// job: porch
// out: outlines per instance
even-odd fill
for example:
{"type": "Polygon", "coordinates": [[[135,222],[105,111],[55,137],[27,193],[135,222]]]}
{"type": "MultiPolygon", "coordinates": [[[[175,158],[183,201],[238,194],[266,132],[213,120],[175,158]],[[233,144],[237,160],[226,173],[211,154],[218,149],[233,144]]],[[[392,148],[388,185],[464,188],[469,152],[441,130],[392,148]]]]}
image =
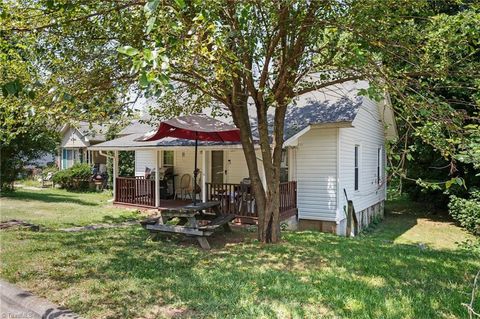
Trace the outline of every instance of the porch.
{"type": "MultiPolygon", "coordinates": [[[[235,214],[237,222],[248,223],[256,223],[258,218],[255,198],[249,186],[238,183],[205,183],[201,195],[203,201],[219,201],[222,214],[235,214]]],[[[184,199],[159,199],[156,205],[157,186],[155,180],[137,176],[138,177],[115,177],[115,186],[114,203],[117,204],[154,209],[169,209],[183,206],[187,203],[192,202],[184,199]]],[[[284,220],[297,214],[297,189],[295,181],[280,183],[280,219],[284,220]]]]}

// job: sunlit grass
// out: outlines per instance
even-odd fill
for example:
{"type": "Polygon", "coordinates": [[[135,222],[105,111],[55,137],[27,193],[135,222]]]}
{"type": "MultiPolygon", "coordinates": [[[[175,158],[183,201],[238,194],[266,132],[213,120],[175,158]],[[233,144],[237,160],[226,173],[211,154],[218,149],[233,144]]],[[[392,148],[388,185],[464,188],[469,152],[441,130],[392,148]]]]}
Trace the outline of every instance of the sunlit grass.
{"type": "Polygon", "coordinates": [[[56,228],[61,227],[76,226],[100,223],[119,222],[134,218],[138,218],[139,214],[134,210],[128,210],[123,208],[113,207],[110,201],[112,197],[110,193],[106,192],[71,192],[59,189],[46,188],[37,190],[27,189],[21,188],[12,193],[7,193],[0,197],[0,215],[2,221],[13,219],[18,219],[43,226],[56,228]]]}
{"type": "MultiPolygon", "coordinates": [[[[468,300],[473,278],[480,266],[480,258],[467,251],[456,249],[454,245],[440,249],[432,244],[432,249],[419,247],[414,240],[406,244],[396,238],[410,238],[409,232],[416,224],[412,222],[403,225],[400,217],[407,221],[416,220],[415,216],[401,214],[388,219],[367,235],[352,239],[314,232],[283,232],[283,242],[277,245],[262,245],[251,238],[251,234],[238,229],[226,237],[243,235],[247,238],[241,243],[215,243],[212,251],[202,251],[193,240],[187,240],[182,237],[169,237],[156,241],[149,240],[146,232],[140,226],[75,233],[67,233],[54,230],[39,232],[16,230],[2,231],[1,276],[88,318],[159,318],[176,316],[191,318],[454,318],[466,318],[467,314],[461,303],[468,300]]],[[[59,202],[50,202],[51,209],[55,210],[59,202]]],[[[448,224],[444,231],[456,226],[448,224]]]]}

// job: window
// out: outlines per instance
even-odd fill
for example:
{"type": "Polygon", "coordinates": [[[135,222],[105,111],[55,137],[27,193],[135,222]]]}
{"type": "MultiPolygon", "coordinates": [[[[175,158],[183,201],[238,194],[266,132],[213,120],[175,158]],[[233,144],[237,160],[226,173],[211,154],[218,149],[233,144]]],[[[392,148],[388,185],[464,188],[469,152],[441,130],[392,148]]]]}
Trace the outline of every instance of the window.
{"type": "Polygon", "coordinates": [[[382,162],[381,162],[382,160],[381,155],[382,157],[382,148],[377,148],[377,184],[381,184],[382,180],[382,175],[381,177],[382,170],[381,166],[382,162]]]}
{"type": "Polygon", "coordinates": [[[172,167],[174,166],[174,151],[163,151],[163,166],[172,167]]]}
{"type": "Polygon", "coordinates": [[[280,171],[280,182],[288,182],[288,169],[289,165],[288,152],[285,148],[283,151],[282,149],[282,155],[280,171]]]}
{"type": "Polygon", "coordinates": [[[355,145],[354,164],[354,189],[355,191],[359,190],[359,155],[360,147],[359,145],[355,145]]]}
{"type": "Polygon", "coordinates": [[[75,160],[75,150],[69,149],[63,149],[63,150],[62,169],[66,169],[71,167],[74,164],[75,160]]]}

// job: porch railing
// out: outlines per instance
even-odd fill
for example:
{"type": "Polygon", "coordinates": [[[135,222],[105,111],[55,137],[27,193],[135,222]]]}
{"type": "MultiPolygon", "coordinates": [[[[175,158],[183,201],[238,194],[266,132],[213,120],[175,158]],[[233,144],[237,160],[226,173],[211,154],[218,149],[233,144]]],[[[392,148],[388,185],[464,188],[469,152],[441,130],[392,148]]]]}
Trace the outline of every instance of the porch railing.
{"type": "Polygon", "coordinates": [[[155,181],[150,179],[146,179],[142,177],[117,177],[116,179],[115,202],[119,203],[150,207],[155,207],[155,181]]]}
{"type": "MultiPolygon", "coordinates": [[[[207,200],[215,200],[220,202],[221,206],[222,212],[226,214],[235,214],[237,217],[244,218],[258,219],[258,215],[256,207],[256,202],[253,193],[249,187],[241,186],[240,184],[224,183],[206,183],[206,190],[207,200]]],[[[280,184],[280,209],[281,219],[285,219],[296,214],[297,210],[297,206],[296,181],[290,181],[280,184]]]]}

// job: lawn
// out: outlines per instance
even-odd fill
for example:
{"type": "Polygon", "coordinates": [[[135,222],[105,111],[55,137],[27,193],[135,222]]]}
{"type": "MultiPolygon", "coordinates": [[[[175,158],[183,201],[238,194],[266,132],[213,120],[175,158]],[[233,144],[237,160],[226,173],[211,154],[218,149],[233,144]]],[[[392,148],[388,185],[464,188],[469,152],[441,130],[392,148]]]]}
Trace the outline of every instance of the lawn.
{"type": "Polygon", "coordinates": [[[78,226],[100,223],[112,223],[119,222],[131,219],[139,218],[140,214],[135,210],[113,207],[109,201],[112,197],[111,193],[105,192],[68,192],[64,190],[47,188],[41,189],[36,189],[36,187],[26,187],[0,198],[1,218],[2,221],[13,219],[18,219],[51,228],[78,226]]]}
{"type": "MultiPolygon", "coordinates": [[[[480,267],[480,257],[457,247],[455,242],[472,238],[450,222],[422,212],[420,207],[405,208],[406,201],[390,203],[390,213],[385,221],[363,236],[351,239],[313,232],[284,232],[282,244],[264,246],[255,241],[252,233],[236,228],[233,235],[221,234],[212,251],[201,251],[193,241],[175,237],[156,242],[149,240],[145,231],[138,226],[73,233],[67,233],[54,230],[39,232],[12,230],[2,232],[1,277],[71,309],[88,318],[162,318],[167,317],[224,318],[467,318],[466,310],[460,304],[468,300],[474,275],[480,267]],[[421,233],[438,227],[436,235],[421,233]],[[232,240],[222,241],[225,236],[232,240]]],[[[52,211],[64,203],[50,202],[52,211]]],[[[4,202],[20,199],[1,198],[2,215],[4,202]]],[[[42,200],[31,200],[32,207],[42,200]]]]}

